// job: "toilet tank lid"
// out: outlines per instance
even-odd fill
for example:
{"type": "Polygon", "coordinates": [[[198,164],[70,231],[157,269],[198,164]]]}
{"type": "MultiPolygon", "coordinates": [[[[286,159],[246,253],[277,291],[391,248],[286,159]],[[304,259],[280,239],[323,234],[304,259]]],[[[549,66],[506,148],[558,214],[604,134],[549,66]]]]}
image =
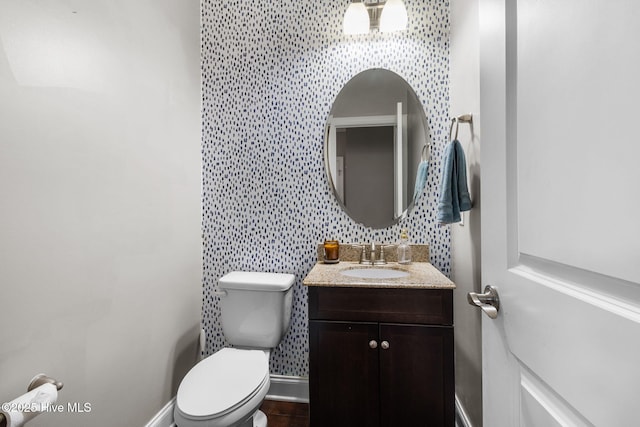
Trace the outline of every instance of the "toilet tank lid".
{"type": "Polygon", "coordinates": [[[293,285],[295,278],[294,274],[278,273],[256,272],[245,272],[235,271],[227,274],[218,280],[220,288],[225,289],[253,290],[270,291],[286,291],[293,285]]]}

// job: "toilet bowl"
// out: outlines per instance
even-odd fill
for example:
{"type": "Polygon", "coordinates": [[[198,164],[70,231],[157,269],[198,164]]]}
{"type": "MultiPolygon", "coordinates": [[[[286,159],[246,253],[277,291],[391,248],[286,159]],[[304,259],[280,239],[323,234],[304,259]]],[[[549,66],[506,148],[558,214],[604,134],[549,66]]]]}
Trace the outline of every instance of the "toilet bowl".
{"type": "Polygon", "coordinates": [[[223,348],[200,362],[189,371],[179,386],[174,413],[174,419],[178,427],[267,427],[267,418],[259,409],[269,389],[270,384],[269,367],[270,350],[278,344],[286,332],[290,323],[294,276],[290,274],[251,272],[232,272],[222,277],[219,281],[222,296],[220,302],[221,323],[224,336],[236,348],[223,348]]]}
{"type": "Polygon", "coordinates": [[[269,366],[269,353],[263,351],[228,348],[224,348],[197,364],[185,377],[180,385],[176,400],[176,409],[173,417],[179,427],[233,427],[240,426],[254,427],[253,419],[270,387],[269,366]]]}

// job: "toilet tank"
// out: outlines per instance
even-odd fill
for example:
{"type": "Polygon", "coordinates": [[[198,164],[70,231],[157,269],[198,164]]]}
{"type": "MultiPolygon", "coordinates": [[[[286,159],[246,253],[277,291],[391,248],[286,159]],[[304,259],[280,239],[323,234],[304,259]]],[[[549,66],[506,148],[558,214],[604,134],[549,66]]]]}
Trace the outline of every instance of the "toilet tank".
{"type": "Polygon", "coordinates": [[[231,272],[219,279],[219,288],[227,293],[221,297],[221,322],[224,335],[229,344],[242,347],[271,349],[277,346],[286,332],[290,323],[292,306],[294,275],[281,273],[249,272],[231,272]]]}

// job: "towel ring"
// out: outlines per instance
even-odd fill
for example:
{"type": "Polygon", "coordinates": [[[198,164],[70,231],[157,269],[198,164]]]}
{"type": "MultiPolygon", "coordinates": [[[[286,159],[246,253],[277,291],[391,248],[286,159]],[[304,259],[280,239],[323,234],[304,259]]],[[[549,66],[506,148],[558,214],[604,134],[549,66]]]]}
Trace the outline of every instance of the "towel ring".
{"type": "Polygon", "coordinates": [[[457,117],[453,117],[451,120],[450,130],[449,132],[450,136],[450,140],[456,140],[458,139],[458,135],[459,127],[460,122],[464,123],[468,123],[472,124],[473,118],[472,114],[465,114],[457,117]],[[452,134],[454,122],[456,124],[455,135],[456,136],[452,137],[453,134],[452,134]]]}
{"type": "Polygon", "coordinates": [[[421,160],[426,161],[430,160],[428,155],[429,153],[429,150],[428,152],[429,146],[426,144],[422,147],[421,160]],[[425,154],[426,152],[426,156],[425,154]]]}
{"type": "Polygon", "coordinates": [[[449,140],[457,140],[458,136],[459,127],[459,123],[456,117],[455,117],[451,119],[450,130],[449,132],[450,136],[449,140]],[[452,134],[454,123],[456,124],[455,137],[452,136],[452,134]]]}

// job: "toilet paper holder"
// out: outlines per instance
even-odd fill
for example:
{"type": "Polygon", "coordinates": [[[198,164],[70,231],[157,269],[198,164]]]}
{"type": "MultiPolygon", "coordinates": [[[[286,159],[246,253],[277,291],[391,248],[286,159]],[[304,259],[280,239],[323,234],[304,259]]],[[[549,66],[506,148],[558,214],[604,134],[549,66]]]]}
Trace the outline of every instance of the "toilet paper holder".
{"type": "Polygon", "coordinates": [[[39,374],[33,377],[28,386],[27,391],[31,391],[36,388],[44,384],[49,383],[55,385],[58,391],[62,389],[64,384],[61,382],[44,374],[39,374]]]}
{"type": "MultiPolygon", "coordinates": [[[[29,392],[42,385],[47,383],[55,385],[58,391],[62,389],[64,384],[61,382],[44,374],[38,374],[32,378],[27,388],[28,393],[29,392]]],[[[4,415],[0,413],[0,427],[6,427],[6,419],[4,415]]]]}

